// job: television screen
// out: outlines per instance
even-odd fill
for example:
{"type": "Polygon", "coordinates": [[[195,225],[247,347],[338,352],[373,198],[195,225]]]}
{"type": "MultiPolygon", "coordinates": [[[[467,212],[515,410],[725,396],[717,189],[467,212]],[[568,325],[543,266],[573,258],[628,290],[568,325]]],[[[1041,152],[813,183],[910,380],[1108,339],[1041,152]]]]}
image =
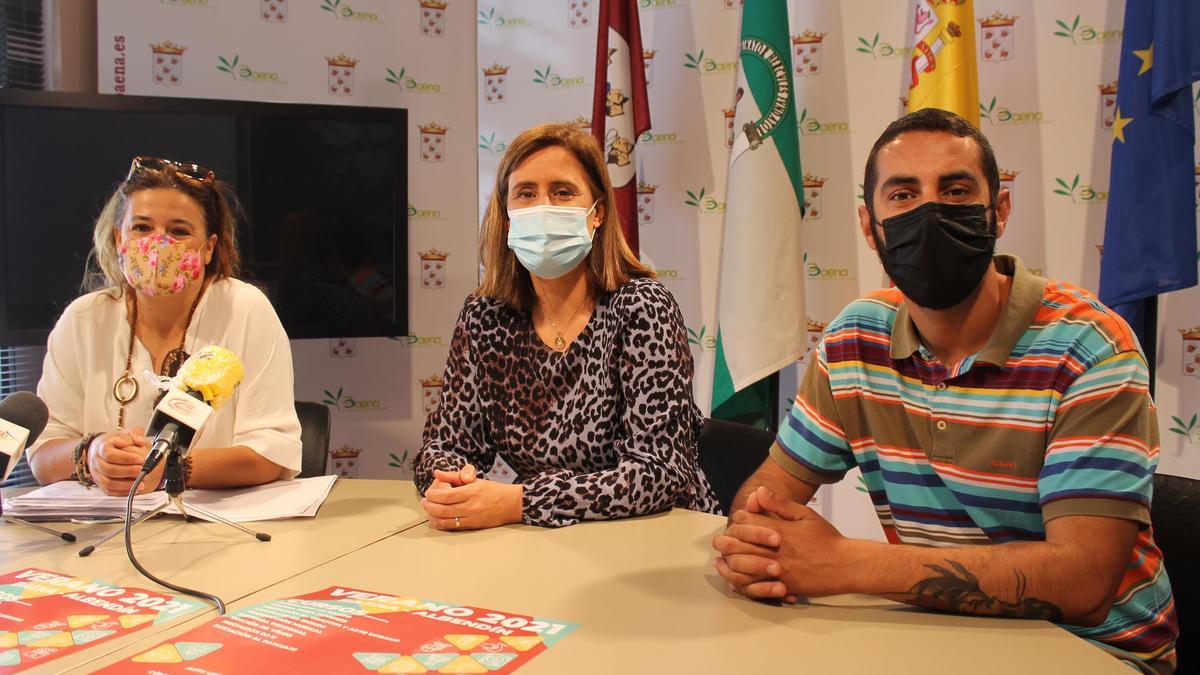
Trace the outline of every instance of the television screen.
{"type": "Polygon", "coordinates": [[[0,338],[0,345],[42,344],[62,309],[80,293],[95,218],[137,154],[205,165],[234,187],[240,200],[239,235],[244,279],[262,288],[272,301],[289,335],[294,338],[391,336],[407,334],[407,196],[406,191],[407,117],[404,109],[302,105],[164,98],[9,91],[0,91],[0,338]]]}

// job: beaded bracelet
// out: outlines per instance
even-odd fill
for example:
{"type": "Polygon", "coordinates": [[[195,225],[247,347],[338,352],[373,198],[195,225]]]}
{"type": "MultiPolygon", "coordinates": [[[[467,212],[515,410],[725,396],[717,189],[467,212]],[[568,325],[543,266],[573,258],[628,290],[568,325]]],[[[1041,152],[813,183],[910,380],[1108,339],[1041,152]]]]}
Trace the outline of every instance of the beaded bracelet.
{"type": "Polygon", "coordinates": [[[77,480],[82,484],[87,487],[95,484],[91,476],[87,460],[91,443],[98,437],[102,435],[101,433],[93,433],[84,436],[74,449],[72,456],[73,462],[75,466],[75,474],[71,477],[77,480]]]}

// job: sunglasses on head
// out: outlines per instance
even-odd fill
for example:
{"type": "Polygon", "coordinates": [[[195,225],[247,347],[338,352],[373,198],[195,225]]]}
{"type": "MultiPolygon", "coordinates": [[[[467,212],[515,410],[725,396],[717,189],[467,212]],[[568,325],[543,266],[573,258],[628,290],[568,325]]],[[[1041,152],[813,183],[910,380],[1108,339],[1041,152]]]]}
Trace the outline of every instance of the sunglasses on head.
{"type": "Polygon", "coordinates": [[[177,174],[205,183],[212,183],[215,179],[215,173],[210,169],[194,163],[183,163],[161,158],[141,156],[135,156],[125,180],[131,179],[139,170],[146,170],[161,171],[170,170],[177,174]]]}

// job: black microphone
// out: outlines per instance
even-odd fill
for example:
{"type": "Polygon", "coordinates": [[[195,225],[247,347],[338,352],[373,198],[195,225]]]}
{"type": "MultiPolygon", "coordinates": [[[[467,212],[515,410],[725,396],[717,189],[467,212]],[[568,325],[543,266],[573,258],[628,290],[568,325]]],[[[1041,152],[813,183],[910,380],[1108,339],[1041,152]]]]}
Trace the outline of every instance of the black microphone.
{"type": "Polygon", "coordinates": [[[201,349],[180,367],[176,380],[178,387],[170,387],[157,406],[146,432],[147,437],[155,437],[151,449],[143,465],[143,471],[149,473],[169,453],[178,453],[182,458],[186,455],[196,435],[213,411],[231,398],[243,375],[243,367],[239,359],[227,349],[216,346],[208,346],[201,349]]]}
{"type": "Polygon", "coordinates": [[[0,476],[7,477],[8,465],[11,458],[16,457],[36,440],[46,427],[49,417],[49,412],[45,403],[37,396],[29,392],[22,391],[11,394],[0,401],[0,476]]]}

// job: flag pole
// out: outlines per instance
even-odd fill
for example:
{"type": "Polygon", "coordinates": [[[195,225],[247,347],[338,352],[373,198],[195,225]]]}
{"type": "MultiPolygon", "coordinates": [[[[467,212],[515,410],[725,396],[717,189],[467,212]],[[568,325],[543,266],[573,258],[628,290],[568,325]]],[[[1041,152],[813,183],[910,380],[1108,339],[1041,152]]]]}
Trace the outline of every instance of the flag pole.
{"type": "Polygon", "coordinates": [[[1146,338],[1142,346],[1148,369],[1149,389],[1150,397],[1154,398],[1156,387],[1156,371],[1158,328],[1157,324],[1159,296],[1155,295],[1144,300],[1142,333],[1146,338]]]}
{"type": "Polygon", "coordinates": [[[769,394],[768,399],[768,415],[767,420],[768,426],[768,430],[774,433],[778,433],[780,421],[780,376],[778,370],[769,376],[768,381],[769,394]]]}

